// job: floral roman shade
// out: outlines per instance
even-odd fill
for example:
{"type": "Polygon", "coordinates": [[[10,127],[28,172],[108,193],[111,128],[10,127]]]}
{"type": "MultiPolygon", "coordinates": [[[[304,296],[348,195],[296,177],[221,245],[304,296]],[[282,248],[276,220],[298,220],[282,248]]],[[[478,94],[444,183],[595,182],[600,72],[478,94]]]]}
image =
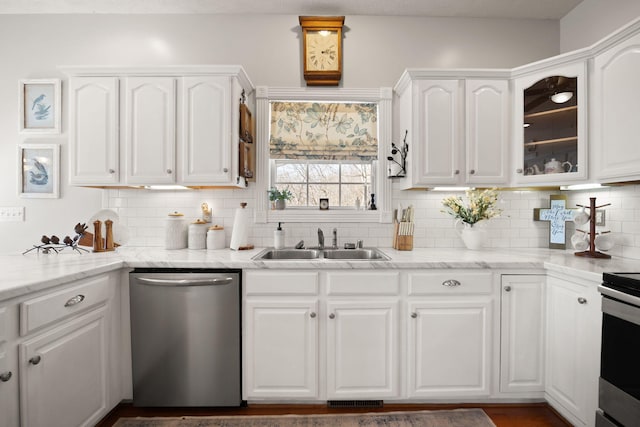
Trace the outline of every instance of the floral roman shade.
{"type": "Polygon", "coordinates": [[[270,159],[336,160],[359,161],[377,160],[378,143],[377,120],[377,104],[371,103],[291,102],[273,101],[271,105],[270,144],[270,159]]]}

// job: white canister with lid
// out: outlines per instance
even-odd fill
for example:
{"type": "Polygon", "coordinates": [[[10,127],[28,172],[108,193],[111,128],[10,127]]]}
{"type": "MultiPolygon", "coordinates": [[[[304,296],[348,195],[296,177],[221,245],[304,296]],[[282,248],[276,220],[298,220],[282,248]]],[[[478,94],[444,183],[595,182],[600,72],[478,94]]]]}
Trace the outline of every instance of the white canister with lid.
{"type": "Polygon", "coordinates": [[[206,236],[208,228],[208,224],[201,219],[198,219],[189,224],[188,235],[188,249],[206,249],[206,236]]]}
{"type": "Polygon", "coordinates": [[[224,227],[217,225],[213,226],[209,227],[207,234],[207,249],[211,250],[218,249],[225,249],[225,236],[224,227]]]}
{"type": "Polygon", "coordinates": [[[165,232],[165,249],[183,249],[187,247],[187,228],[185,219],[183,214],[176,211],[177,212],[169,213],[166,221],[165,232]]]}

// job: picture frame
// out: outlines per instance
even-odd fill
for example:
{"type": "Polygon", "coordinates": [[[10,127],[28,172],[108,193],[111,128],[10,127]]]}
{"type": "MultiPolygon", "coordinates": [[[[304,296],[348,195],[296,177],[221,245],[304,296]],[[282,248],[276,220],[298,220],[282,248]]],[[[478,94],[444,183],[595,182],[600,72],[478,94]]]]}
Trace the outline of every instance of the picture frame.
{"type": "Polygon", "coordinates": [[[29,134],[60,134],[61,130],[61,79],[32,79],[30,80],[21,80],[19,85],[20,115],[20,133],[29,134]]]}
{"type": "Polygon", "coordinates": [[[38,144],[27,143],[18,145],[18,195],[23,198],[59,198],[60,165],[59,167],[60,155],[60,148],[59,144],[38,144]]]}

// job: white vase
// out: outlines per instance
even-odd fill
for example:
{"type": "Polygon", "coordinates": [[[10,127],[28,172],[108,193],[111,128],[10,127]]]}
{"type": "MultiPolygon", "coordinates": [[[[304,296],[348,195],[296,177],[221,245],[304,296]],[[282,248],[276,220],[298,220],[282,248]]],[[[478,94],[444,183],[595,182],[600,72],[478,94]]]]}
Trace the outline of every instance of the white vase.
{"type": "Polygon", "coordinates": [[[284,210],[286,206],[286,201],[283,199],[279,199],[275,201],[275,209],[278,210],[284,210]]]}
{"type": "Polygon", "coordinates": [[[460,220],[456,221],[456,230],[460,236],[464,243],[467,248],[472,250],[476,250],[480,249],[484,246],[486,242],[487,236],[486,230],[479,227],[477,225],[466,223],[460,220]]]}

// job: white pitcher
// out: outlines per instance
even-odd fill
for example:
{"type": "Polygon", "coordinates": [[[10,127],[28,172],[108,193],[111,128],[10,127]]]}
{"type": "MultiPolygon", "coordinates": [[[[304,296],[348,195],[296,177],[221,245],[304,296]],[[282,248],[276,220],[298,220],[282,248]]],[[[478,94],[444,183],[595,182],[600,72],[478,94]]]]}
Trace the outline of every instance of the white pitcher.
{"type": "Polygon", "coordinates": [[[487,234],[485,230],[477,226],[477,223],[475,226],[458,219],[456,222],[455,227],[456,231],[459,235],[468,249],[475,250],[481,249],[485,244],[487,238],[487,234]]]}

